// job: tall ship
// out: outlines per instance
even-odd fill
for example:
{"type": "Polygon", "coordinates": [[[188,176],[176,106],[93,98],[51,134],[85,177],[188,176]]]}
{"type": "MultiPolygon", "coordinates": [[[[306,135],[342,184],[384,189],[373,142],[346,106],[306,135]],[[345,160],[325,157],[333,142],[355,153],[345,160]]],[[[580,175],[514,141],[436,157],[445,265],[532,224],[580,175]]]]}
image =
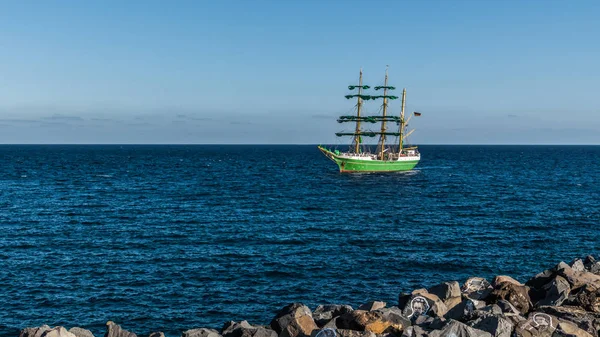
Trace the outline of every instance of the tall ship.
{"type": "Polygon", "coordinates": [[[319,145],[318,149],[328,158],[337,164],[341,172],[392,172],[412,170],[418,163],[420,159],[420,154],[416,146],[409,146],[405,144],[407,138],[414,130],[407,131],[408,123],[413,116],[420,116],[420,112],[414,112],[405,120],[406,89],[403,89],[401,101],[401,110],[398,116],[388,115],[389,101],[400,98],[390,93],[397,88],[388,84],[388,72],[386,67],[384,86],[374,86],[374,91],[384,94],[365,94],[371,87],[363,84],[361,68],[358,85],[351,85],[347,88],[355,92],[344,97],[348,99],[356,99],[355,114],[340,116],[337,121],[341,123],[355,123],[354,131],[350,132],[338,132],[335,136],[342,137],[348,136],[352,138],[352,142],[347,151],[343,152],[319,145]],[[381,114],[373,115],[363,115],[365,101],[382,99],[381,114]],[[362,142],[365,137],[373,138],[378,136],[379,138],[376,148],[372,151],[372,146],[362,142]],[[372,129],[364,128],[371,125],[380,123],[379,127],[372,129]],[[398,125],[397,129],[388,125],[398,125]],[[393,139],[388,143],[388,137],[393,139]]]}

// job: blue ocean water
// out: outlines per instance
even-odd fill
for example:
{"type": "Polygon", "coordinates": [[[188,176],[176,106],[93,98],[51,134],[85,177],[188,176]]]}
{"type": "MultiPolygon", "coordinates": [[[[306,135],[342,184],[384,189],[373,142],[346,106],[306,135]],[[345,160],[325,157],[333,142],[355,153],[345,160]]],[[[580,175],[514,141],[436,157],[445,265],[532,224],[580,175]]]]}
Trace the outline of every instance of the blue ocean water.
{"type": "Polygon", "coordinates": [[[469,276],[511,275],[522,281],[556,262],[599,251],[600,233],[596,228],[600,218],[600,146],[421,146],[422,160],[414,171],[402,173],[344,175],[313,146],[6,146],[0,146],[0,304],[0,335],[17,336],[20,328],[44,324],[85,327],[102,336],[105,322],[111,320],[140,335],[159,330],[176,337],[183,330],[199,327],[220,328],[225,321],[246,319],[255,324],[267,324],[279,307],[298,300],[313,308],[321,303],[343,303],[355,306],[373,299],[396,303],[398,293],[448,280],[464,281],[469,276]]]}

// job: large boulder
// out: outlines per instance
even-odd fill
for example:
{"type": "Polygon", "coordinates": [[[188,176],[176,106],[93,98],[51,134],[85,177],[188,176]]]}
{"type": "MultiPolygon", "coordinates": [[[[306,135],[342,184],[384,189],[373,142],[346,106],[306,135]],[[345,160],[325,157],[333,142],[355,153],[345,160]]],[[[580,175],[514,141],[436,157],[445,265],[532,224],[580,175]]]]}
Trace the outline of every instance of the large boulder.
{"type": "Polygon", "coordinates": [[[51,327],[47,325],[42,325],[44,326],[36,327],[26,328],[20,331],[19,337],[41,337],[42,334],[46,331],[51,329],[51,327]]]}
{"type": "Polygon", "coordinates": [[[72,328],[68,330],[77,337],[94,337],[93,333],[89,330],[78,327],[72,327],[72,328]]]}
{"type": "Polygon", "coordinates": [[[569,296],[571,289],[569,282],[561,276],[557,275],[551,281],[543,286],[537,293],[538,294],[536,302],[536,306],[556,305],[557,306],[561,305],[569,296]]]}
{"type": "Polygon", "coordinates": [[[559,322],[557,318],[547,314],[538,312],[534,312],[529,315],[527,320],[522,321],[516,326],[514,334],[515,337],[551,337],[553,334],[559,322]]]}
{"type": "Polygon", "coordinates": [[[563,262],[561,262],[555,268],[557,274],[565,278],[570,284],[572,289],[577,288],[584,286],[590,286],[596,289],[600,288],[600,276],[586,271],[579,271],[575,270],[563,262]]]}
{"type": "Polygon", "coordinates": [[[446,337],[450,336],[455,337],[492,337],[492,335],[488,332],[477,329],[455,320],[452,320],[441,329],[432,331],[427,335],[430,337],[446,337]]]}
{"type": "Polygon", "coordinates": [[[300,303],[293,303],[280,310],[270,324],[271,328],[277,332],[280,337],[310,337],[313,331],[318,329],[318,327],[314,320],[310,309],[306,306],[300,303]]]}
{"type": "Polygon", "coordinates": [[[465,282],[461,289],[462,294],[466,297],[472,299],[478,300],[482,300],[486,298],[489,294],[491,292],[492,288],[490,284],[485,278],[477,277],[471,277],[465,282]]]}
{"type": "Polygon", "coordinates": [[[222,331],[222,336],[225,337],[278,337],[278,333],[276,331],[260,326],[254,326],[250,324],[246,321],[238,322],[231,321],[224,324],[222,331]]]}
{"type": "Polygon", "coordinates": [[[600,318],[598,314],[590,313],[579,307],[565,306],[543,306],[538,308],[538,311],[546,313],[557,318],[562,321],[568,321],[574,323],[580,328],[586,331],[595,337],[598,337],[598,330],[600,330],[600,318]]]}
{"type": "Polygon", "coordinates": [[[450,320],[467,321],[473,319],[475,311],[482,309],[487,305],[484,301],[465,298],[462,302],[456,305],[446,313],[444,317],[450,320]]]}
{"type": "Polygon", "coordinates": [[[445,302],[451,298],[461,298],[461,291],[459,283],[455,281],[451,282],[445,282],[427,289],[428,293],[438,296],[441,300],[445,302]]]}
{"type": "Polygon", "coordinates": [[[597,288],[593,285],[587,284],[582,286],[571,291],[570,296],[563,303],[568,305],[577,306],[581,307],[588,311],[593,312],[600,313],[600,288],[597,288]]]}
{"type": "Polygon", "coordinates": [[[107,330],[104,336],[105,337],[137,337],[137,335],[136,334],[123,329],[118,325],[111,321],[107,321],[106,326],[107,330]]]}
{"type": "Polygon", "coordinates": [[[403,316],[413,320],[422,315],[428,315],[434,317],[443,317],[448,310],[446,306],[443,302],[437,295],[428,293],[426,289],[420,289],[414,291],[405,303],[403,307],[399,306],[402,310],[403,316]]]}
{"type": "Polygon", "coordinates": [[[490,333],[494,337],[511,337],[514,328],[514,324],[509,320],[501,315],[494,315],[496,314],[485,317],[482,317],[468,324],[472,327],[490,333]]]}
{"type": "Polygon", "coordinates": [[[329,322],[334,318],[344,314],[349,313],[353,311],[352,307],[348,305],[342,305],[329,304],[325,305],[320,305],[316,308],[312,314],[314,320],[316,324],[320,327],[322,327],[329,322]]]}
{"type": "Polygon", "coordinates": [[[42,333],[41,337],[76,337],[73,333],[69,332],[66,328],[61,326],[57,326],[42,333]]]}
{"type": "Polygon", "coordinates": [[[530,299],[529,292],[530,288],[509,277],[505,276],[497,276],[493,284],[493,289],[486,299],[487,303],[495,303],[501,300],[505,300],[509,302],[523,314],[528,313],[533,306],[530,299]]]}
{"type": "Polygon", "coordinates": [[[221,337],[221,336],[217,330],[204,328],[199,328],[195,329],[191,329],[183,332],[181,337],[221,337]]]}
{"type": "Polygon", "coordinates": [[[340,316],[337,320],[337,324],[338,328],[343,329],[361,331],[367,331],[379,334],[388,333],[400,336],[403,330],[410,325],[410,321],[406,318],[402,316],[399,309],[385,308],[372,311],[357,310],[340,316]]]}
{"type": "Polygon", "coordinates": [[[567,321],[560,321],[553,334],[553,337],[594,337],[584,330],[577,327],[577,325],[567,321]]]}

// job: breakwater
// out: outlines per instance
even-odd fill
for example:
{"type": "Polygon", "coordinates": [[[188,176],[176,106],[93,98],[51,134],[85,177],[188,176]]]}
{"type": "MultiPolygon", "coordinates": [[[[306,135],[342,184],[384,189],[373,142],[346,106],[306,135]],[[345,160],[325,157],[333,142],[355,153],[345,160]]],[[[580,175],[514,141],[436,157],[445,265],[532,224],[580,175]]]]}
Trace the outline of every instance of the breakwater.
{"type": "MultiPolygon", "coordinates": [[[[268,325],[258,325],[246,321],[236,322],[226,322],[220,330],[197,327],[182,332],[181,337],[508,337],[559,336],[598,337],[600,328],[600,263],[593,255],[567,263],[563,262],[534,276],[522,283],[509,276],[497,276],[491,280],[479,277],[471,277],[461,285],[458,281],[445,282],[426,289],[417,289],[409,293],[399,294],[397,303],[390,304],[376,301],[363,304],[355,309],[348,305],[338,304],[320,305],[313,310],[300,303],[291,303],[280,310],[268,325]]],[[[94,337],[93,332],[79,327],[66,328],[61,326],[53,327],[47,325],[39,327],[27,327],[20,332],[20,337],[94,337]]],[[[123,327],[109,320],[106,325],[105,337],[137,337],[136,333],[126,330],[127,322],[119,322],[123,327]]],[[[138,336],[163,337],[162,332],[144,333],[138,336]]]]}

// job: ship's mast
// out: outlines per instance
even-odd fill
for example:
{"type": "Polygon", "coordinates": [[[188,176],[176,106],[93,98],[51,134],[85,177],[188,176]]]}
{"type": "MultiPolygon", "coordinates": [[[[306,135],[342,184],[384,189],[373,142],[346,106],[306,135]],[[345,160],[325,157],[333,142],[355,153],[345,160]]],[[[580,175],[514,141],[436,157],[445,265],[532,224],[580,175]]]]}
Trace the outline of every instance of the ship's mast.
{"type": "Polygon", "coordinates": [[[388,86],[387,88],[388,76],[388,70],[386,65],[385,81],[384,84],[383,106],[383,118],[381,124],[381,132],[379,144],[380,148],[380,152],[381,160],[384,160],[384,153],[385,139],[386,123],[386,119],[385,119],[387,111],[387,94],[388,86]]]}
{"type": "Polygon", "coordinates": [[[404,87],[402,95],[402,103],[400,119],[399,140],[399,150],[398,152],[399,156],[402,152],[403,146],[403,141],[405,125],[405,118],[404,120],[405,112],[405,106],[406,90],[404,87]]]}
{"type": "Polygon", "coordinates": [[[357,110],[356,133],[354,141],[355,145],[355,153],[359,153],[360,149],[360,143],[361,137],[359,133],[360,133],[360,117],[361,109],[362,101],[361,103],[362,88],[363,84],[362,83],[362,68],[360,69],[359,82],[357,101],[357,110]]]}

